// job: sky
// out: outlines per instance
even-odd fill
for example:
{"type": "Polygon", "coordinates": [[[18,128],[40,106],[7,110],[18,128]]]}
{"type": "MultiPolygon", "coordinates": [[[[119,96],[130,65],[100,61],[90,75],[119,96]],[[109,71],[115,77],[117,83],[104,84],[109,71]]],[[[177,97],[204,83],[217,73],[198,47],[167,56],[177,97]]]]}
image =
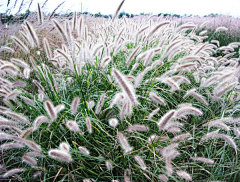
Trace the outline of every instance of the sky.
{"type": "MultiPolygon", "coordinates": [[[[240,17],[240,0],[230,0],[226,1],[222,0],[163,0],[125,0],[120,12],[124,10],[126,13],[133,14],[147,13],[154,14],[164,13],[184,15],[184,14],[191,15],[189,14],[202,16],[214,13],[229,15],[236,17],[240,17]]],[[[58,9],[57,13],[58,12],[63,11],[61,12],[81,11],[81,2],[82,4],[82,11],[85,12],[86,11],[94,14],[99,12],[105,15],[114,14],[118,6],[122,0],[66,0],[62,7],[58,9]]],[[[63,0],[48,0],[44,9],[42,10],[45,12],[52,12],[63,0]]],[[[42,5],[45,0],[33,0],[30,10],[32,11],[36,11],[38,1],[42,5]]],[[[0,12],[5,12],[7,8],[7,0],[1,0],[0,5],[3,4],[0,8],[0,12]]],[[[18,0],[16,7],[12,13],[16,13],[18,10],[22,0],[18,0]]],[[[28,7],[29,3],[29,0],[24,0],[26,3],[21,12],[24,13],[28,7]]],[[[15,0],[11,0],[9,7],[13,7],[15,0]]]]}

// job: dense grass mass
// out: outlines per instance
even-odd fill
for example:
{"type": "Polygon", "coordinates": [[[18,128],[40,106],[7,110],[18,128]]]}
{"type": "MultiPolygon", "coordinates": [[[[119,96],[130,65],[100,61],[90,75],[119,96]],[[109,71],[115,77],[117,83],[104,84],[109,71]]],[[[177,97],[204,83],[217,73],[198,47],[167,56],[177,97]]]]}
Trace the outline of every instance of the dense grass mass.
{"type": "Polygon", "coordinates": [[[71,20],[45,17],[39,11],[38,22],[26,20],[12,37],[3,34],[0,56],[0,100],[0,145],[1,153],[0,176],[1,180],[44,181],[199,181],[239,181],[240,177],[239,157],[240,95],[239,36],[227,43],[223,40],[229,32],[226,27],[215,27],[207,32],[207,23],[185,23],[162,17],[123,18],[107,19],[74,14],[71,20]]]}

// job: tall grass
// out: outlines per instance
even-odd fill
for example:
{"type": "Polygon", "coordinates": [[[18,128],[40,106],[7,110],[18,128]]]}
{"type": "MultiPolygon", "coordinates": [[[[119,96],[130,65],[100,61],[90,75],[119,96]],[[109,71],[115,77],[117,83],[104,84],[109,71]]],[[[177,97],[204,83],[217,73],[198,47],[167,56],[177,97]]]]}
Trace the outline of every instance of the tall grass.
{"type": "Polygon", "coordinates": [[[57,19],[50,21],[46,17],[39,23],[24,22],[21,26],[22,34],[14,34],[29,49],[28,53],[15,37],[8,40],[13,51],[2,50],[0,64],[0,92],[1,100],[0,113],[1,167],[0,165],[1,178],[28,181],[38,180],[45,181],[152,181],[217,181],[236,181],[240,178],[239,157],[239,78],[240,74],[239,57],[234,59],[227,55],[238,48],[239,42],[222,47],[209,42],[204,42],[204,35],[195,34],[199,30],[197,25],[193,23],[179,25],[174,21],[160,18],[155,21],[144,18],[139,22],[132,19],[96,19],[85,16],[78,16],[71,20],[57,19]],[[220,57],[213,57],[218,51],[222,52],[220,57]]]}

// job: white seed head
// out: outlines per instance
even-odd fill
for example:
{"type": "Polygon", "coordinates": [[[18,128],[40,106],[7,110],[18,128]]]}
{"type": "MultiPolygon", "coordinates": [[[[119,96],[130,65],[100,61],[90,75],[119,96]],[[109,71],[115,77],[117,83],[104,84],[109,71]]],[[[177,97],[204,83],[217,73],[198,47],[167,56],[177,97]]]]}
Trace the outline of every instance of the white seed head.
{"type": "Polygon", "coordinates": [[[81,151],[80,152],[86,155],[90,155],[90,151],[86,148],[81,146],[77,148],[81,151]]]}
{"type": "Polygon", "coordinates": [[[113,118],[109,119],[109,125],[114,128],[118,125],[119,122],[118,121],[116,118],[113,118]]]}
{"type": "Polygon", "coordinates": [[[68,143],[64,142],[62,142],[61,144],[60,142],[59,149],[63,151],[68,152],[70,151],[70,147],[68,143]]]}

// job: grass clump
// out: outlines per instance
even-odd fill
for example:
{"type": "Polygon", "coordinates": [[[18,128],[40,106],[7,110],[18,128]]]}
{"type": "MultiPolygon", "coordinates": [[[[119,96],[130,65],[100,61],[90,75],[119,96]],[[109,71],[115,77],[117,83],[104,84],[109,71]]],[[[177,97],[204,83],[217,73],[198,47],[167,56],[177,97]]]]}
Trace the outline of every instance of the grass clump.
{"type": "Polygon", "coordinates": [[[236,181],[239,177],[239,108],[239,60],[226,56],[237,43],[224,47],[220,47],[208,42],[204,43],[204,37],[195,33],[196,24],[188,24],[179,26],[173,21],[166,20],[161,17],[155,22],[144,18],[141,22],[130,19],[109,19],[92,26],[85,24],[87,20],[85,16],[77,17],[75,12],[73,20],[65,20],[61,22],[55,19],[50,22],[41,19],[41,25],[37,26],[28,22],[22,23],[22,34],[12,38],[13,43],[11,48],[15,51],[0,61],[1,86],[0,93],[3,102],[0,108],[1,146],[1,178],[10,179],[57,181],[156,181],[161,180],[180,181],[184,180],[189,181],[221,180],[236,181]],[[224,56],[218,57],[213,56],[218,50],[223,52],[224,56]],[[52,28],[49,33],[43,32],[47,25],[52,28]]]}

